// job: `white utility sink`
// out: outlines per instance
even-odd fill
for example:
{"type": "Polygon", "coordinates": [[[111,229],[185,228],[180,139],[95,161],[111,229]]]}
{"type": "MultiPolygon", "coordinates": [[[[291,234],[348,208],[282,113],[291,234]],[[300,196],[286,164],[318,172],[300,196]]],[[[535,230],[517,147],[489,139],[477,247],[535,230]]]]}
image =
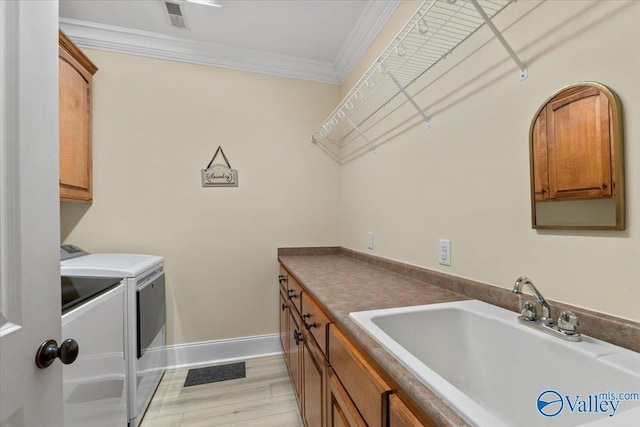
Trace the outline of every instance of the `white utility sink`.
{"type": "Polygon", "coordinates": [[[476,300],[349,313],[351,317],[408,369],[446,401],[472,425],[483,427],[520,426],[526,427],[546,426],[637,426],[640,419],[640,354],[587,336],[580,342],[565,341],[520,324],[516,313],[476,300]]]}

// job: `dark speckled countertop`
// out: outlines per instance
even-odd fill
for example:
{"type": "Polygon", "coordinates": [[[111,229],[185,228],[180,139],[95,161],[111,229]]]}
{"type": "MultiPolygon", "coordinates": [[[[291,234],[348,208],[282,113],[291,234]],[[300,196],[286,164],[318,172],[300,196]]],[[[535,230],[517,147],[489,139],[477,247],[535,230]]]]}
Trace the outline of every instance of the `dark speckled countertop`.
{"type": "MultiPolygon", "coordinates": [[[[278,258],[284,266],[303,286],[325,312],[352,341],[364,351],[369,359],[381,372],[391,387],[403,397],[412,399],[414,408],[424,413],[438,426],[470,426],[467,422],[416,377],[403,366],[349,317],[349,312],[446,302],[468,299],[477,299],[499,306],[517,313],[524,300],[531,300],[531,296],[514,294],[508,289],[450,275],[386,259],[339,247],[321,248],[282,248],[278,250],[278,258]]],[[[554,316],[562,310],[572,310],[580,319],[580,333],[588,335],[640,353],[640,323],[566,304],[548,300],[554,316]]]]}
{"type": "Polygon", "coordinates": [[[339,255],[289,256],[280,255],[279,259],[286,269],[298,280],[321,307],[338,325],[342,331],[350,336],[368,355],[438,426],[469,426],[465,421],[374,340],[349,317],[349,312],[444,302],[469,299],[463,295],[396,273],[339,255]]]}

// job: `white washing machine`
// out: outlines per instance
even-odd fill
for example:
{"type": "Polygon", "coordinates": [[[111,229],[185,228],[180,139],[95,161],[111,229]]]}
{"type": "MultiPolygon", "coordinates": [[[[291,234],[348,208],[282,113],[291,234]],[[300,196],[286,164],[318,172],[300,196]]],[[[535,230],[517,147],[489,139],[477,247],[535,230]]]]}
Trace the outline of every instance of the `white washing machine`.
{"type": "Polygon", "coordinates": [[[134,427],[138,426],[162,377],[166,366],[165,335],[166,328],[165,277],[162,256],[127,254],[90,254],[72,245],[63,245],[61,249],[61,275],[71,277],[88,277],[123,278],[125,286],[125,325],[126,329],[125,356],[127,367],[128,412],[129,426],[134,427]]]}
{"type": "Polygon", "coordinates": [[[64,427],[122,427],[128,424],[128,413],[125,347],[125,286],[121,278],[71,277],[61,276],[62,304],[62,337],[71,337],[78,343],[79,349],[77,359],[71,364],[63,364],[64,427]]]}

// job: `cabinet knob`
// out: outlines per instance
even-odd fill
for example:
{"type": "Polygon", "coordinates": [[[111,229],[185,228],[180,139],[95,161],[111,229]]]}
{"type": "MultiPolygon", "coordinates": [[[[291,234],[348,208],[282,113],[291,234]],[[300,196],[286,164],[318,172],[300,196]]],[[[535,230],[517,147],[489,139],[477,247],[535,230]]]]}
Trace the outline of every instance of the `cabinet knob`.
{"type": "Polygon", "coordinates": [[[309,324],[305,322],[305,327],[308,331],[309,330],[312,328],[316,328],[317,326],[315,322],[310,324],[309,324]]]}
{"type": "Polygon", "coordinates": [[[315,322],[310,324],[306,322],[306,319],[309,319],[311,316],[311,314],[305,314],[301,317],[303,318],[304,325],[307,330],[311,330],[309,329],[314,328],[317,326],[315,322]]]}
{"type": "Polygon", "coordinates": [[[608,187],[609,186],[605,183],[602,184],[602,189],[607,189],[608,187]]]}
{"type": "Polygon", "coordinates": [[[296,330],[294,330],[294,339],[296,343],[296,345],[299,345],[302,340],[302,335],[296,330]]]}
{"type": "Polygon", "coordinates": [[[281,306],[282,311],[285,311],[288,306],[286,304],[282,303],[281,306]]]}
{"type": "Polygon", "coordinates": [[[295,290],[287,290],[289,299],[297,298],[296,297],[295,290]]]}
{"type": "Polygon", "coordinates": [[[286,283],[288,280],[287,281],[287,276],[283,275],[279,275],[278,278],[280,284],[284,283],[282,282],[286,283]]]}

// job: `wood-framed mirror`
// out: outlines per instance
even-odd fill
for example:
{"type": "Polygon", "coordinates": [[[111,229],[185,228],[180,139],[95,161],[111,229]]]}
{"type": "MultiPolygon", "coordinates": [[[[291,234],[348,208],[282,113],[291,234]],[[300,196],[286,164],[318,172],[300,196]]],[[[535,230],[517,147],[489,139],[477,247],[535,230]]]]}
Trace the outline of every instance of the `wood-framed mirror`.
{"type": "Polygon", "coordinates": [[[529,131],[530,152],[532,223],[533,229],[568,229],[599,230],[610,229],[625,230],[625,209],[622,113],[620,101],[615,93],[602,84],[591,82],[578,82],[562,88],[550,97],[538,110],[533,118],[529,131]]]}

